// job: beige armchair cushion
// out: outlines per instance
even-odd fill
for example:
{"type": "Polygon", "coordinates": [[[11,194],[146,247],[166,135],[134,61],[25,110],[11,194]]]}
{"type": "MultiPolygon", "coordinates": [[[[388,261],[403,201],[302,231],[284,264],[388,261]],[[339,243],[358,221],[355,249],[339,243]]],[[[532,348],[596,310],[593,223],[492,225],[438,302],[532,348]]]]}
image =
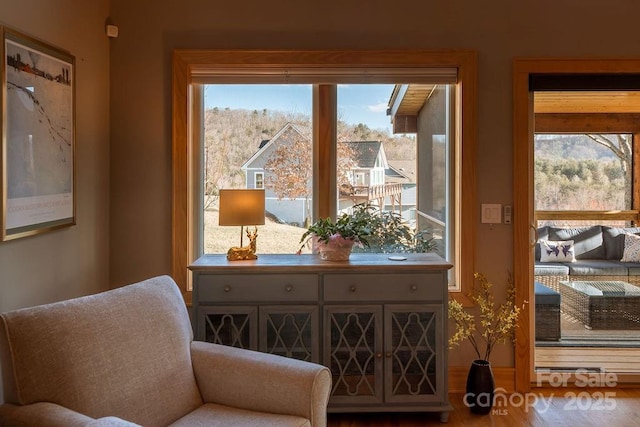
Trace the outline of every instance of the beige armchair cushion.
{"type": "Polygon", "coordinates": [[[5,404],[0,406],[0,426],[129,426],[137,424],[145,426],[251,425],[274,426],[326,426],[326,408],[331,386],[331,375],[326,367],[277,356],[194,341],[189,318],[180,290],[170,277],[162,276],[99,294],[53,304],[0,314],[0,356],[5,404]]]}
{"type": "Polygon", "coordinates": [[[311,423],[308,419],[296,416],[259,412],[215,404],[205,404],[171,425],[170,427],[247,427],[251,426],[262,427],[311,427],[311,423]]]}

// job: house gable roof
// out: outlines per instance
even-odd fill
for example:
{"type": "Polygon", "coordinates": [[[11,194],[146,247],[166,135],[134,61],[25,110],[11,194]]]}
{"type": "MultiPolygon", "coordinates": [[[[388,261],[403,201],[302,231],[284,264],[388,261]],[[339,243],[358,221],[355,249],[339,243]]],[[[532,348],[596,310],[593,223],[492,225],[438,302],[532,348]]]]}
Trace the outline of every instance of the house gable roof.
{"type": "MultiPolygon", "coordinates": [[[[386,169],[389,167],[384,150],[383,145],[381,141],[345,141],[340,143],[348,144],[354,153],[354,160],[358,168],[367,169],[375,169],[377,157],[381,157],[382,167],[386,169]]],[[[311,135],[309,130],[304,126],[288,122],[269,140],[262,140],[259,144],[258,150],[240,167],[245,170],[258,166],[253,166],[253,163],[258,159],[274,144],[291,128],[307,141],[311,141],[311,135]]]]}
{"type": "Polygon", "coordinates": [[[371,169],[375,167],[377,157],[382,155],[382,161],[385,168],[387,167],[386,156],[385,156],[381,141],[348,141],[342,143],[348,144],[353,151],[355,158],[355,162],[359,168],[367,168],[371,169]]]}
{"type": "Polygon", "coordinates": [[[389,167],[385,171],[385,176],[387,181],[391,183],[415,183],[415,161],[409,160],[389,160],[389,167]]]}
{"type": "Polygon", "coordinates": [[[289,122],[287,122],[271,139],[267,140],[262,140],[259,145],[258,149],[241,167],[242,171],[251,168],[251,164],[257,159],[260,158],[263,153],[281,137],[288,129],[292,129],[296,132],[303,138],[310,141],[310,135],[308,130],[303,126],[299,125],[289,122]]]}

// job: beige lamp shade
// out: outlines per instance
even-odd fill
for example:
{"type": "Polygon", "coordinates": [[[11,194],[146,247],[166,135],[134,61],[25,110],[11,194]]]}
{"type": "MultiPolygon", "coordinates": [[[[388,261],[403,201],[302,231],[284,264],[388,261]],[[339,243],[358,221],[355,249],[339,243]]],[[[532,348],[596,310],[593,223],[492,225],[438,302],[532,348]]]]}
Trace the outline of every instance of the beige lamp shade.
{"type": "Polygon", "coordinates": [[[261,225],[265,223],[265,194],[264,190],[248,189],[227,189],[225,190],[219,190],[219,225],[230,226],[261,225]]]}

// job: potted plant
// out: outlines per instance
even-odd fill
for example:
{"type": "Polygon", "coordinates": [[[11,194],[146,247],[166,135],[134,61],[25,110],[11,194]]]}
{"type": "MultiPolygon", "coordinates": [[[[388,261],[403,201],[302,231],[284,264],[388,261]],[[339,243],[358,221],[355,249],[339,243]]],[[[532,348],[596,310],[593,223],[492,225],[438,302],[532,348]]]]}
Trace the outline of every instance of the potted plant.
{"type": "Polygon", "coordinates": [[[473,291],[468,295],[477,307],[478,314],[473,314],[465,309],[462,304],[454,299],[449,299],[449,318],[454,320],[456,327],[455,333],[449,340],[450,348],[466,340],[470,342],[475,352],[476,358],[472,363],[467,380],[467,387],[465,401],[473,413],[488,414],[492,406],[495,386],[490,361],[491,354],[496,344],[513,340],[520,309],[515,306],[515,290],[510,275],[507,284],[507,297],[505,302],[497,307],[492,290],[492,285],[482,273],[474,273],[475,281],[473,291]]]}
{"type": "Polygon", "coordinates": [[[309,227],[300,240],[301,246],[297,253],[301,253],[302,248],[312,242],[319,251],[323,259],[336,260],[347,260],[351,251],[364,252],[386,253],[395,252],[429,252],[435,249],[437,245],[435,239],[429,230],[421,230],[414,232],[399,213],[384,211],[367,203],[353,205],[351,214],[342,214],[334,223],[330,218],[318,220],[309,227]]]}
{"type": "Polygon", "coordinates": [[[365,237],[371,235],[371,229],[367,219],[355,211],[354,214],[343,213],[334,223],[331,218],[316,220],[307,230],[302,236],[300,241],[301,245],[297,253],[300,253],[303,247],[311,241],[316,245],[323,259],[334,261],[348,259],[354,244],[364,246],[368,246],[369,244],[365,237]]]}

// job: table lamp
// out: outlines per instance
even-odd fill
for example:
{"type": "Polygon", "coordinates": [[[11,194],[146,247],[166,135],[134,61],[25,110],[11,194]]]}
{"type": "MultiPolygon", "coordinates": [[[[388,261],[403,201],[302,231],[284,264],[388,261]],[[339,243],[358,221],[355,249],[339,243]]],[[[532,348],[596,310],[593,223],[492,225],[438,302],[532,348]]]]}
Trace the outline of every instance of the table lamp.
{"type": "Polygon", "coordinates": [[[263,189],[221,189],[219,192],[219,225],[224,226],[240,226],[240,247],[231,247],[227,253],[227,260],[237,260],[256,259],[256,249],[257,229],[249,236],[250,240],[249,246],[243,248],[243,242],[244,226],[255,225],[263,225],[265,222],[265,193],[263,189]]]}

